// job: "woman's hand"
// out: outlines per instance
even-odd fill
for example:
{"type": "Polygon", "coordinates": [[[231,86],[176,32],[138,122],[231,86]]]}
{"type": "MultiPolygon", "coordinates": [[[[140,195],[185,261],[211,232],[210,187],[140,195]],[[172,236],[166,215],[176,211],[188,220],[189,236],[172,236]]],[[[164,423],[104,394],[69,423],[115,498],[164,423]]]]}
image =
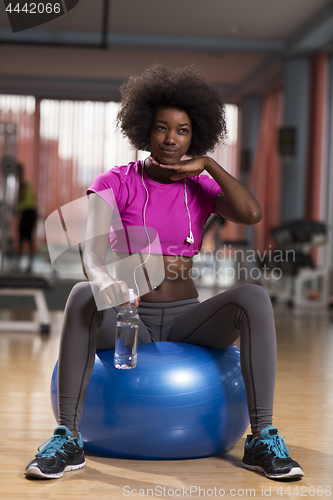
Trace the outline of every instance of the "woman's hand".
{"type": "MultiPolygon", "coordinates": [[[[129,303],[129,294],[128,287],[125,281],[115,280],[111,277],[105,279],[99,287],[99,294],[102,299],[106,304],[110,306],[114,306],[126,303],[129,303]]],[[[134,303],[135,307],[138,307],[140,299],[136,295],[134,303]]]]}
{"type": "Polygon", "coordinates": [[[248,225],[256,224],[262,219],[262,213],[260,205],[251,193],[242,184],[219,165],[211,157],[205,156],[203,157],[180,161],[174,164],[168,165],[159,164],[152,156],[149,160],[154,164],[159,166],[163,169],[170,169],[177,172],[169,178],[172,180],[177,180],[196,176],[200,174],[205,170],[217,183],[221,187],[221,192],[215,197],[214,204],[214,209],[217,214],[233,222],[248,225]]]}
{"type": "Polygon", "coordinates": [[[205,162],[207,159],[206,157],[202,157],[185,160],[180,161],[176,163],[168,165],[159,163],[158,161],[151,156],[149,159],[153,164],[158,166],[164,169],[168,169],[173,170],[178,173],[176,173],[169,178],[174,181],[190,177],[194,177],[202,173],[205,168],[205,162]]]}

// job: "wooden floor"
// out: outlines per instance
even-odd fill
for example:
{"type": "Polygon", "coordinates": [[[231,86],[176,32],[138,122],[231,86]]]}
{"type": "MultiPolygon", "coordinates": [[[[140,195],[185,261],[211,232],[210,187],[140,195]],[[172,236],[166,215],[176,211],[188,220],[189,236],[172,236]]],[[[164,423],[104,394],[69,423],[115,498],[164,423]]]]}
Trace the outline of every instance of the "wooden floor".
{"type": "Polygon", "coordinates": [[[43,339],[36,333],[0,333],[0,428],[1,432],[0,457],[0,499],[13,499],[117,499],[139,497],[172,498],[219,498],[223,495],[236,498],[252,497],[293,498],[300,496],[320,498],[333,496],[333,313],[306,310],[292,311],[279,305],[275,309],[278,343],[278,368],[274,414],[274,423],[285,437],[291,456],[301,464],[306,474],[301,481],[289,483],[271,481],[259,474],[245,470],[241,465],[243,439],[227,453],[204,459],[180,461],[146,461],[120,460],[90,456],[86,457],[86,468],[66,474],[60,480],[46,481],[27,480],[23,473],[26,464],[33,458],[39,444],[51,436],[55,423],[51,408],[49,392],[51,374],[57,357],[62,313],[58,312],[52,314],[53,328],[51,337],[43,339]]]}

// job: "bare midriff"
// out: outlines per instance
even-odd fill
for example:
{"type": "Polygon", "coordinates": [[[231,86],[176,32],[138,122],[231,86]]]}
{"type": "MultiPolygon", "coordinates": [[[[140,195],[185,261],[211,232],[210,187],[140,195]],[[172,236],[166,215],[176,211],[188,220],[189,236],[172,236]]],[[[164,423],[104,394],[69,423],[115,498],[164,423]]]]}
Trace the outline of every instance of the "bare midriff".
{"type": "MultiPolygon", "coordinates": [[[[165,275],[163,281],[155,287],[153,281],[148,280],[147,279],[150,291],[140,297],[143,302],[166,302],[182,300],[199,297],[191,275],[191,271],[193,264],[192,258],[183,256],[166,256],[168,255],[158,256],[150,255],[149,259],[161,262],[161,257],[163,258],[164,272],[165,275]]],[[[145,260],[144,255],[142,260],[145,260]]]]}
{"type": "Polygon", "coordinates": [[[192,258],[181,256],[169,256],[163,255],[163,259],[165,272],[165,277],[161,284],[157,286],[157,288],[142,296],[140,300],[147,302],[164,302],[175,301],[198,297],[198,293],[196,289],[190,273],[193,263],[192,258]]]}

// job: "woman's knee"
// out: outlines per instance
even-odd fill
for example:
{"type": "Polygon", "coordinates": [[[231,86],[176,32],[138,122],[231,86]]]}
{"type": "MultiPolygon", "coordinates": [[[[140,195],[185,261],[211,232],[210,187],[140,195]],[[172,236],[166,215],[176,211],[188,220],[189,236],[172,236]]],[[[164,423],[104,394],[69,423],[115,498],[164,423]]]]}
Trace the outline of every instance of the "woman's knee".
{"type": "Polygon", "coordinates": [[[71,339],[71,342],[81,342],[85,339],[94,338],[98,324],[99,317],[91,287],[89,282],[80,282],[75,285],[69,295],[64,312],[64,318],[62,332],[62,338],[64,343],[66,339],[71,339]],[[91,333],[93,334],[91,338],[91,333]]]}
{"type": "Polygon", "coordinates": [[[235,294],[234,298],[236,299],[235,302],[249,312],[249,311],[254,310],[258,311],[262,309],[272,308],[271,300],[267,292],[264,288],[259,285],[253,284],[245,284],[237,287],[233,289],[235,294]]]}
{"type": "Polygon", "coordinates": [[[87,307],[91,306],[95,307],[94,297],[92,291],[90,282],[80,282],[75,284],[70,293],[68,297],[66,305],[66,310],[68,307],[77,309],[78,308],[87,307]]]}
{"type": "Polygon", "coordinates": [[[256,284],[245,284],[238,287],[242,288],[246,294],[253,296],[257,299],[264,300],[270,299],[268,294],[266,290],[261,286],[256,284]]]}

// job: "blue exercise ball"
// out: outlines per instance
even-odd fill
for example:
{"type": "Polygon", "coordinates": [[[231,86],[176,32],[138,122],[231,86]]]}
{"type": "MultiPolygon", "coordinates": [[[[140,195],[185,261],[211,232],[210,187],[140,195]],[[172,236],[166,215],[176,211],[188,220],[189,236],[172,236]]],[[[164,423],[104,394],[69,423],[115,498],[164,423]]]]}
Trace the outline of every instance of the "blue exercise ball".
{"type": "MultiPolygon", "coordinates": [[[[214,455],[231,447],[240,439],[247,429],[249,422],[245,388],[241,371],[239,350],[234,344],[223,351],[184,343],[157,342],[138,345],[137,367],[130,370],[119,370],[114,367],[114,350],[97,351],[94,370],[88,386],[82,419],[79,427],[86,450],[114,457],[137,459],[179,459],[196,458],[214,455]]],[[[53,373],[51,388],[51,396],[54,415],[58,421],[57,396],[57,363],[53,373]]]]}

